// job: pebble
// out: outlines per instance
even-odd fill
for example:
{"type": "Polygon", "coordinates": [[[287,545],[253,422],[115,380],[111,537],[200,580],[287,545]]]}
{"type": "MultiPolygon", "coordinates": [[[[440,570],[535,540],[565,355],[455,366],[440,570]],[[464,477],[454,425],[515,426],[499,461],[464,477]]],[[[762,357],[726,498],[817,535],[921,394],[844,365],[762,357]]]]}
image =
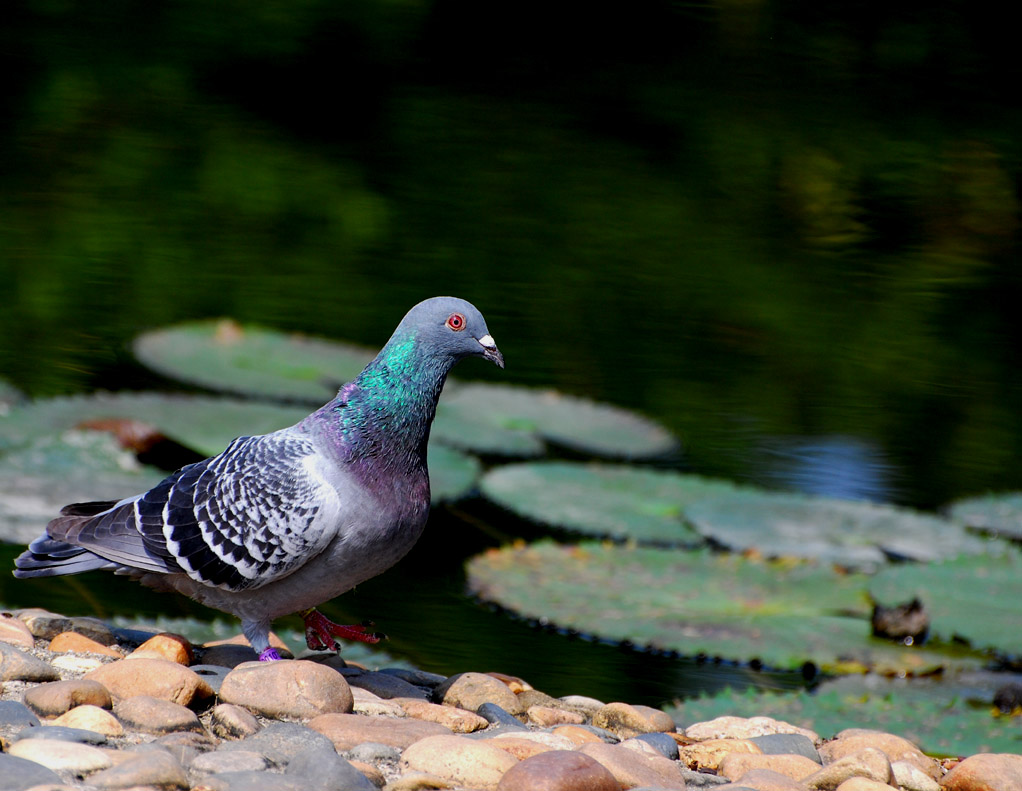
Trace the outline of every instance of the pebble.
{"type": "Polygon", "coordinates": [[[526,715],[530,723],[540,727],[552,727],[557,725],[584,724],[586,720],[585,716],[576,711],[540,705],[532,705],[527,708],[526,715]]]}
{"type": "Polygon", "coordinates": [[[58,672],[47,663],[7,642],[0,642],[0,682],[15,681],[27,681],[38,682],[59,680],[60,676],[58,672]]]}
{"type": "Polygon", "coordinates": [[[3,779],[4,785],[4,791],[26,791],[31,788],[49,785],[59,785],[63,782],[56,773],[36,762],[13,756],[7,753],[0,753],[0,775],[3,779]]]}
{"type": "Polygon", "coordinates": [[[371,692],[354,686],[352,692],[354,701],[352,712],[360,714],[374,716],[402,717],[407,716],[401,706],[396,703],[396,699],[385,700],[371,692]]]}
{"type": "Polygon", "coordinates": [[[16,611],[16,615],[27,627],[34,637],[46,640],[51,640],[60,633],[73,630],[73,624],[71,619],[39,608],[29,608],[16,611]]]}
{"type": "Polygon", "coordinates": [[[890,762],[901,761],[908,761],[936,780],[942,776],[941,768],[936,761],[926,756],[912,743],[905,739],[895,735],[871,731],[856,730],[842,732],[833,740],[820,746],[819,752],[825,763],[829,763],[867,748],[875,749],[884,753],[890,762]]]}
{"type": "Polygon", "coordinates": [[[485,674],[503,682],[513,693],[517,694],[527,691],[532,691],[534,688],[527,682],[519,677],[498,672],[493,671],[489,671],[485,674]]]}
{"type": "Polygon", "coordinates": [[[348,761],[336,753],[330,744],[310,748],[298,754],[289,762],[285,775],[304,779],[309,789],[318,789],[335,791],[376,791],[376,786],[363,774],[348,761]]]}
{"type": "Polygon", "coordinates": [[[719,765],[719,774],[735,781],[749,770],[763,768],[772,770],[796,780],[801,780],[819,770],[820,766],[815,761],[800,755],[768,755],[736,752],[732,752],[725,756],[719,765]]]}
{"type": "Polygon", "coordinates": [[[10,746],[9,755],[33,761],[55,772],[64,772],[81,777],[111,767],[113,763],[104,751],[92,746],[76,742],[47,739],[21,739],[10,746]]]}
{"type": "Polygon", "coordinates": [[[188,667],[194,660],[194,653],[191,643],[183,636],[172,633],[160,633],[147,640],[129,654],[127,658],[132,659],[148,658],[155,659],[165,659],[188,667]]]}
{"type": "Polygon", "coordinates": [[[863,777],[856,776],[842,782],[836,789],[836,791],[890,791],[891,786],[885,783],[863,777]]]}
{"type": "Polygon", "coordinates": [[[222,751],[229,750],[256,751],[265,757],[273,766],[284,767],[298,754],[312,747],[321,747],[332,748],[331,742],[321,734],[310,728],[297,723],[283,722],[276,722],[268,725],[256,734],[240,741],[223,742],[218,749],[222,751]]]}
{"type": "Polygon", "coordinates": [[[487,702],[479,706],[474,712],[492,724],[501,724],[517,728],[524,729],[521,722],[503,708],[496,704],[487,702]]]}
{"type": "Polygon", "coordinates": [[[52,667],[58,671],[63,678],[68,675],[79,676],[103,666],[107,661],[95,655],[70,653],[56,655],[51,661],[52,667]]]}
{"type": "Polygon", "coordinates": [[[144,695],[138,695],[119,702],[114,709],[114,713],[124,726],[146,733],[159,734],[181,731],[192,731],[203,732],[203,728],[194,712],[186,707],[171,701],[144,695]]]}
{"type": "Polygon", "coordinates": [[[291,661],[244,663],[235,667],[223,681],[220,691],[220,700],[242,706],[257,714],[272,718],[295,719],[310,719],[322,714],[352,712],[353,696],[347,682],[337,671],[314,662],[295,660],[291,661]]]}
{"type": "Polygon", "coordinates": [[[155,787],[163,791],[185,790],[190,786],[187,775],[178,761],[166,751],[154,750],[138,754],[130,760],[97,773],[89,777],[89,784],[100,789],[128,789],[138,787],[155,787]]]}
{"type": "Polygon", "coordinates": [[[503,709],[510,714],[521,714],[524,708],[516,695],[502,682],[485,673],[467,672],[452,676],[438,686],[434,692],[435,699],[441,700],[443,704],[457,707],[476,712],[484,704],[491,703],[503,709]]]}
{"type": "Polygon", "coordinates": [[[77,679],[77,680],[56,681],[42,684],[27,691],[24,697],[24,703],[37,714],[44,717],[57,717],[80,705],[90,705],[107,709],[113,707],[110,693],[104,685],[92,680],[77,679]]]}
{"type": "Polygon", "coordinates": [[[679,760],[680,755],[678,743],[669,735],[661,733],[650,733],[646,734],[640,734],[622,743],[625,747],[631,743],[637,743],[647,745],[657,753],[671,760],[679,760]]]}
{"type": "Polygon", "coordinates": [[[376,742],[365,742],[350,749],[345,753],[350,760],[371,763],[392,762],[396,763],[400,758],[401,754],[400,750],[388,745],[376,742]]]}
{"type": "Polygon", "coordinates": [[[199,675],[175,662],[162,659],[143,658],[132,660],[122,659],[105,665],[86,674],[84,678],[102,683],[114,697],[127,698],[137,695],[148,695],[188,706],[212,697],[214,691],[199,675]]]}
{"type": "MultiPolygon", "coordinates": [[[[740,787],[754,789],[758,791],[808,791],[806,785],[774,770],[763,768],[749,770],[737,779],[734,784],[719,787],[723,790],[740,787]]],[[[886,791],[892,791],[889,787],[886,791]]]]}
{"type": "Polygon", "coordinates": [[[268,766],[268,761],[259,753],[254,751],[239,750],[235,751],[215,751],[201,754],[192,761],[188,770],[194,775],[216,774],[226,772],[255,771],[265,770],[268,766]]]}
{"type": "Polygon", "coordinates": [[[539,754],[513,765],[503,776],[497,785],[497,791],[620,791],[620,786],[614,775],[593,758],[575,751],[559,751],[555,750],[539,754]]]}
{"type": "Polygon", "coordinates": [[[105,735],[91,730],[54,725],[36,728],[32,727],[21,730],[17,735],[18,740],[32,739],[37,740],[51,740],[68,741],[96,745],[107,744],[107,739],[105,735]]]}
{"type": "Polygon", "coordinates": [[[417,741],[403,751],[400,764],[403,769],[433,774],[470,788],[495,789],[505,772],[518,763],[517,759],[505,751],[486,743],[451,734],[431,736],[417,741]]]}
{"type": "Polygon", "coordinates": [[[383,668],[379,672],[395,676],[413,685],[423,687],[430,689],[434,689],[446,680],[446,676],[417,669],[395,668],[383,668]]]}
{"type": "Polygon", "coordinates": [[[403,750],[419,740],[436,735],[451,735],[451,730],[440,724],[411,719],[370,718],[362,715],[348,714],[325,714],[310,720],[308,727],[326,736],[333,744],[338,752],[348,750],[358,744],[365,742],[375,742],[385,744],[403,750]]]}
{"type": "Polygon", "coordinates": [[[225,739],[242,739],[255,734],[263,727],[253,714],[246,709],[233,704],[223,703],[212,708],[210,715],[210,727],[215,735],[225,739]]]}
{"type": "Polygon", "coordinates": [[[560,701],[573,709],[588,713],[590,717],[594,714],[606,704],[603,702],[594,698],[578,695],[570,695],[559,698],[560,701]]]}
{"type": "Polygon", "coordinates": [[[857,752],[846,755],[836,761],[827,764],[812,774],[801,779],[812,789],[834,789],[850,778],[861,777],[887,784],[893,781],[893,773],[889,759],[882,751],[868,747],[857,752]]]}
{"type": "Polygon", "coordinates": [[[105,646],[113,646],[117,641],[114,630],[98,618],[83,616],[71,617],[72,632],[80,634],[105,646]]]}
{"type": "Polygon", "coordinates": [[[7,700],[0,700],[0,727],[5,726],[9,727],[40,726],[41,723],[37,716],[26,706],[21,701],[7,700]]]}
{"type": "Polygon", "coordinates": [[[477,714],[457,707],[434,704],[423,700],[411,698],[395,698],[394,701],[408,717],[425,721],[438,723],[445,726],[455,733],[470,733],[487,727],[489,722],[477,714]]]}
{"type": "Polygon", "coordinates": [[[50,642],[48,650],[55,653],[75,652],[96,654],[120,659],[123,655],[111,648],[89,637],[74,631],[68,631],[57,634],[50,642]]]}
{"type": "MultiPolygon", "coordinates": [[[[574,743],[566,737],[557,735],[550,732],[525,730],[511,732],[497,733],[487,740],[495,743],[509,739],[515,739],[538,743],[549,749],[564,750],[574,749],[574,743]]],[[[484,737],[491,736],[490,731],[480,735],[484,737]]]]}
{"type": "Polygon", "coordinates": [[[348,677],[348,683],[353,687],[357,687],[371,692],[383,699],[402,698],[413,698],[425,700],[431,695],[426,689],[412,684],[394,675],[380,672],[368,672],[348,677]]]}
{"type": "Polygon", "coordinates": [[[820,764],[824,763],[820,753],[810,739],[803,734],[791,733],[778,733],[752,737],[748,741],[756,745],[763,754],[791,754],[802,755],[820,764]]]}
{"type": "Polygon", "coordinates": [[[1022,791],[1022,755],[989,753],[973,755],[962,761],[943,777],[939,784],[944,791],[1022,791]]]}
{"type": "Polygon", "coordinates": [[[623,788],[633,788],[639,786],[660,786],[666,789],[685,789],[685,781],[680,763],[662,757],[642,754],[619,745],[601,743],[584,744],[579,751],[594,759],[610,771],[623,788]]]}
{"type": "Polygon", "coordinates": [[[685,729],[684,736],[700,741],[708,739],[742,739],[778,733],[798,733],[808,737],[815,745],[821,741],[819,736],[815,732],[764,716],[745,718],[730,716],[722,716],[712,720],[694,724],[685,729]]]}
{"type": "Polygon", "coordinates": [[[205,664],[193,664],[188,668],[199,675],[211,688],[216,695],[220,695],[220,690],[224,679],[230,671],[230,669],[222,666],[205,664]]]}
{"type": "Polygon", "coordinates": [[[904,791],[939,791],[940,787],[938,782],[911,762],[905,761],[893,761],[891,765],[895,781],[904,791]]]}
{"type": "Polygon", "coordinates": [[[24,623],[9,612],[0,612],[0,642],[6,642],[19,647],[31,649],[34,645],[34,636],[24,623]]]}
{"type": "Polygon", "coordinates": [[[52,721],[52,725],[85,730],[101,734],[108,737],[118,737],[124,734],[123,726],[111,713],[100,707],[87,704],[76,706],[52,721]]]}
{"type": "Polygon", "coordinates": [[[523,760],[536,755],[556,749],[548,744],[536,740],[523,738],[512,734],[486,740],[493,746],[503,750],[519,760],[523,760]]]}
{"type": "Polygon", "coordinates": [[[602,738],[591,730],[586,728],[570,725],[556,727],[552,730],[552,734],[564,737],[572,741],[576,747],[586,743],[603,742],[602,738]]]}
{"type": "Polygon", "coordinates": [[[676,731],[676,725],[669,715],[662,711],[647,706],[635,705],[619,702],[614,702],[605,705],[592,716],[592,725],[609,730],[624,739],[643,733],[659,732],[663,733],[676,731]]]}

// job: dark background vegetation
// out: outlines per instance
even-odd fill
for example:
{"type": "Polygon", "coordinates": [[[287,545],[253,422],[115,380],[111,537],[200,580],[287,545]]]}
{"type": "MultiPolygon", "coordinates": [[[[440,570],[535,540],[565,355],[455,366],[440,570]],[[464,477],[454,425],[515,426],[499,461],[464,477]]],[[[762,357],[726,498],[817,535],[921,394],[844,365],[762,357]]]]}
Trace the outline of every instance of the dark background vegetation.
{"type": "MultiPolygon", "coordinates": [[[[265,2],[16,0],[6,4],[0,48],[0,373],[34,396],[149,384],[130,361],[126,342],[140,330],[185,319],[219,315],[379,345],[412,302],[445,291],[469,298],[483,310],[510,363],[503,380],[550,386],[643,409],[682,434],[693,469],[741,479],[805,486],[791,468],[823,470],[823,487],[932,507],[961,494],[1019,486],[1020,415],[1019,314],[1020,70],[1011,28],[976,3],[793,2],[762,0],[639,3],[604,7],[578,3],[370,0],[265,2]]],[[[479,365],[461,375],[497,377],[479,365]]]]}

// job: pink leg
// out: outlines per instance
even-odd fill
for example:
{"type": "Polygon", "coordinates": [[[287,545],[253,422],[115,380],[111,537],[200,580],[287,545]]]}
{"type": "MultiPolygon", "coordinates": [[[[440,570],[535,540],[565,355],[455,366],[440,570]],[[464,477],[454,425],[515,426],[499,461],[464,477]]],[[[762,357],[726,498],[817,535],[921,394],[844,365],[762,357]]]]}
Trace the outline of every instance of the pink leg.
{"type": "Polygon", "coordinates": [[[306,639],[308,647],[313,650],[340,650],[340,646],[334,638],[339,637],[347,640],[375,644],[386,636],[381,633],[371,633],[366,630],[374,625],[370,621],[360,625],[342,625],[332,622],[313,608],[300,613],[306,625],[306,639]]]}

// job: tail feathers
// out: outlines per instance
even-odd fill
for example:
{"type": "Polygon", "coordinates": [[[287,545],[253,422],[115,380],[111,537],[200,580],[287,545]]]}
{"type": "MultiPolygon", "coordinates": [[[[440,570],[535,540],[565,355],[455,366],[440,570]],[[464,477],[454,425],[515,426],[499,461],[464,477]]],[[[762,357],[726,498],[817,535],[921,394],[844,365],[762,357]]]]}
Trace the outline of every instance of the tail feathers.
{"type": "Polygon", "coordinates": [[[28,549],[15,560],[14,576],[18,578],[45,577],[75,574],[98,569],[117,570],[118,565],[83,548],[53,539],[48,536],[42,536],[31,543],[28,549]]]}
{"type": "Polygon", "coordinates": [[[60,512],[61,516],[94,516],[110,509],[117,505],[118,501],[94,501],[70,504],[63,507],[60,512]]]}

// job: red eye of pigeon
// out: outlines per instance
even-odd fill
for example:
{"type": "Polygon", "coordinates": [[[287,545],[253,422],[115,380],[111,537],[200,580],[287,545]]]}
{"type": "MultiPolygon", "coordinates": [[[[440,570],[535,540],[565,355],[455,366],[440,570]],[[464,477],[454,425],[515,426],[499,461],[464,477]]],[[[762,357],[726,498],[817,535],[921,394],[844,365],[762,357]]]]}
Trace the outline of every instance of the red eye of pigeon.
{"type": "Polygon", "coordinates": [[[466,322],[464,316],[458,313],[453,313],[446,319],[446,326],[455,331],[460,331],[464,329],[466,325],[466,322]]]}

